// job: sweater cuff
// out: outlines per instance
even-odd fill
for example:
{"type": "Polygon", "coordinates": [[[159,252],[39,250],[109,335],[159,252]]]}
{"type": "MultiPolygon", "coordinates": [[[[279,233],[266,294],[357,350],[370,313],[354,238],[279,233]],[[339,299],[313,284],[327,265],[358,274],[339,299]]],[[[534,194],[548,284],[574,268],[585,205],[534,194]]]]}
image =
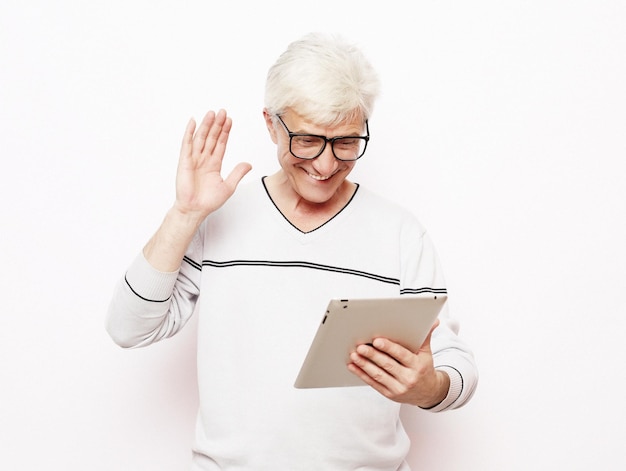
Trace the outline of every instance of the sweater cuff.
{"type": "Polygon", "coordinates": [[[161,272],[155,269],[146,259],[142,252],[140,253],[131,264],[126,273],[125,278],[126,283],[135,295],[147,301],[154,302],[165,302],[171,297],[178,274],[178,270],[174,272],[161,272]]]}
{"type": "Polygon", "coordinates": [[[450,366],[443,365],[436,368],[439,371],[445,372],[449,376],[450,382],[448,393],[444,400],[432,408],[424,409],[430,412],[440,412],[445,410],[451,406],[460,396],[463,389],[463,378],[458,370],[450,366]]]}

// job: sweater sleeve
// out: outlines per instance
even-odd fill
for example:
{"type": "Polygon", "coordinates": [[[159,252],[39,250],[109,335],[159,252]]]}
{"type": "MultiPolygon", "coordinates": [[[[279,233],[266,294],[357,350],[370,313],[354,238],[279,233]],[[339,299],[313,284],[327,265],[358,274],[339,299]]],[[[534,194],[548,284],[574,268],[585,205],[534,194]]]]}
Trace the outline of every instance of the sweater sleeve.
{"type": "Polygon", "coordinates": [[[115,343],[125,348],[142,347],[172,336],[181,330],[193,314],[199,293],[200,275],[200,263],[194,261],[201,259],[200,236],[196,235],[181,265],[180,269],[174,272],[161,272],[152,267],[141,252],[133,261],[122,279],[118,281],[108,308],[105,325],[107,331],[115,343]]]}
{"type": "MultiPolygon", "coordinates": [[[[458,408],[467,403],[474,393],[478,380],[478,372],[474,356],[470,347],[459,335],[459,322],[451,317],[446,303],[439,316],[440,323],[433,333],[431,340],[431,346],[435,368],[448,374],[450,381],[450,387],[446,398],[436,406],[427,410],[437,412],[458,408]]],[[[444,277],[436,251],[428,234],[417,221],[413,221],[403,229],[401,237],[402,257],[402,293],[447,293],[444,277]]]]}

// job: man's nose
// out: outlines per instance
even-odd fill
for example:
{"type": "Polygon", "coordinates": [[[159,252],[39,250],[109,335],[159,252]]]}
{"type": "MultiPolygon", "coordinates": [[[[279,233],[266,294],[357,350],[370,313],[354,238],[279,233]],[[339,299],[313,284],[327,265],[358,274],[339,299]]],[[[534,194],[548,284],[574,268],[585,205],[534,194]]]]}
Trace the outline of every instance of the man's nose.
{"type": "Polygon", "coordinates": [[[332,175],[335,171],[338,165],[338,162],[333,153],[331,144],[329,142],[325,148],[323,152],[318,157],[314,159],[313,163],[313,167],[319,175],[326,176],[332,175]]]}

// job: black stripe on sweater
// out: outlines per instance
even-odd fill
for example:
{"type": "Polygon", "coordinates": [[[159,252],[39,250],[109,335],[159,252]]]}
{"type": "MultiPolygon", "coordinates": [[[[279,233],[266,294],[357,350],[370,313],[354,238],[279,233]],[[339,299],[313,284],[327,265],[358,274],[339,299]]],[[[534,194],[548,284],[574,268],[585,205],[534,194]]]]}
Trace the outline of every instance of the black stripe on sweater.
{"type": "MultiPolygon", "coordinates": [[[[201,264],[192,260],[187,257],[183,259],[194,268],[200,271],[204,265],[216,268],[223,268],[239,266],[262,266],[284,268],[304,268],[320,270],[351,275],[359,276],[389,284],[400,285],[400,280],[396,278],[388,277],[358,270],[314,263],[302,261],[277,261],[255,260],[233,260],[220,262],[211,260],[203,260],[201,264]]],[[[400,294],[416,294],[427,293],[444,294],[447,292],[445,288],[437,288],[424,287],[420,288],[405,288],[400,291],[400,294]]]]}

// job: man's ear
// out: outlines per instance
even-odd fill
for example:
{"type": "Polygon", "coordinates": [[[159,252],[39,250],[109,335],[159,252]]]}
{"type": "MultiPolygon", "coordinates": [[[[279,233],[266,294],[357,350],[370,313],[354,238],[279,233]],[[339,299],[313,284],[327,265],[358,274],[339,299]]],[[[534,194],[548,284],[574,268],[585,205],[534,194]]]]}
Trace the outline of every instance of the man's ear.
{"type": "Polygon", "coordinates": [[[273,143],[277,145],[278,141],[276,131],[272,117],[272,115],[268,112],[266,108],[263,109],[263,114],[266,124],[266,126],[268,130],[273,143]]]}

